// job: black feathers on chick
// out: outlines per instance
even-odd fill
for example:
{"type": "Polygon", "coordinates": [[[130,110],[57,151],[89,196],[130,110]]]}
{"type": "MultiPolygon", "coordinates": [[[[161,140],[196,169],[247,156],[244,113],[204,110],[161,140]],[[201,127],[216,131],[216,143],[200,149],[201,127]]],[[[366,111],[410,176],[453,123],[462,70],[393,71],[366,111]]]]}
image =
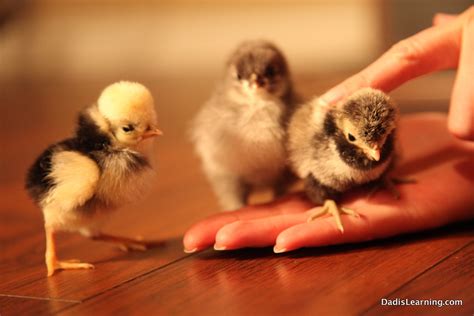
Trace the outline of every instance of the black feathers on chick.
{"type": "Polygon", "coordinates": [[[387,96],[382,93],[366,93],[368,92],[359,94],[356,99],[349,99],[343,106],[341,115],[352,118],[350,119],[358,129],[358,137],[360,137],[367,142],[378,142],[384,138],[387,132],[393,130],[393,125],[398,115],[397,110],[391,103],[387,96]]]}
{"type": "MultiPolygon", "coordinates": [[[[285,58],[277,47],[270,42],[262,41],[250,41],[242,43],[232,55],[228,63],[231,66],[235,67],[236,75],[238,80],[250,81],[254,80],[257,85],[261,87],[265,87],[271,92],[272,87],[281,77],[285,78],[288,74],[288,66],[285,58]],[[251,77],[255,75],[255,79],[251,77]]],[[[290,92],[291,88],[287,91],[290,92]]]]}
{"type": "MultiPolygon", "coordinates": [[[[381,155],[378,161],[371,159],[358,147],[345,136],[341,130],[337,128],[335,121],[335,111],[330,111],[327,115],[324,124],[325,137],[332,138],[334,141],[341,159],[347,164],[354,168],[364,170],[369,170],[385,162],[391,155],[393,151],[395,131],[394,129],[388,136],[381,150],[381,155]]],[[[383,135],[380,131],[383,128],[379,128],[375,133],[368,133],[364,138],[372,140],[372,139],[376,140],[383,135]]],[[[321,142],[321,135],[315,135],[315,142],[321,142]]],[[[351,115],[346,112],[342,115],[351,115]]],[[[368,130],[371,127],[367,127],[368,130]]]]}
{"type": "MultiPolygon", "coordinates": [[[[79,115],[77,122],[77,129],[73,138],[66,139],[50,146],[41,154],[30,168],[27,174],[25,187],[28,191],[35,202],[39,204],[44,197],[46,193],[53,189],[56,183],[50,176],[52,169],[52,158],[54,154],[63,151],[71,151],[76,152],[88,157],[97,163],[99,170],[103,169],[106,162],[112,156],[123,155],[123,160],[127,162],[127,168],[131,173],[138,172],[142,169],[149,168],[150,164],[146,158],[138,152],[118,150],[112,146],[112,142],[111,135],[102,132],[85,109],[79,115]]],[[[97,199],[98,197],[94,195],[90,199],[97,199]]],[[[103,201],[97,204],[107,204],[103,201]]],[[[85,202],[90,204],[90,201],[85,202]]]]}

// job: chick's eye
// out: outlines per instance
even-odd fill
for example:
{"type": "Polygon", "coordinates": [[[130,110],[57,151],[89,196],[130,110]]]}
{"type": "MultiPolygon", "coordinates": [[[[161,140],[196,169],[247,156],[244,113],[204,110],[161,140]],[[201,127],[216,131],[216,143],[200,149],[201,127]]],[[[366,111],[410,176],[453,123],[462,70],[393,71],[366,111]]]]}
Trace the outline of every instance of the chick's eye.
{"type": "Polygon", "coordinates": [[[276,75],[276,71],[274,67],[272,66],[268,66],[265,70],[265,76],[269,77],[270,78],[275,76],[276,75]]]}
{"type": "Polygon", "coordinates": [[[353,142],[357,139],[350,133],[348,133],[348,137],[349,141],[353,142]]]}
{"type": "Polygon", "coordinates": [[[134,129],[134,127],[130,125],[126,125],[128,126],[123,126],[122,129],[123,131],[128,133],[129,132],[133,131],[134,129]]]}
{"type": "Polygon", "coordinates": [[[236,79],[240,81],[241,79],[242,81],[242,75],[239,73],[236,74],[236,79]]]}

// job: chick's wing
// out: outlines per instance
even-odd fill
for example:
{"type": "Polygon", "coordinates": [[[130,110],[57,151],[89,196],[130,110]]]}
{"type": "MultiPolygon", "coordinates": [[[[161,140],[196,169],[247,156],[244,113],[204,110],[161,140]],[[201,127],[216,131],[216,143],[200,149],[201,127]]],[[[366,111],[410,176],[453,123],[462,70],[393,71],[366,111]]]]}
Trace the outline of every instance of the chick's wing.
{"type": "Polygon", "coordinates": [[[94,195],[100,176],[100,171],[98,166],[95,161],[84,155],[78,152],[72,151],[61,151],[53,155],[52,160],[52,167],[49,176],[55,185],[43,201],[42,205],[61,209],[67,211],[78,207],[82,205],[94,195]]]}

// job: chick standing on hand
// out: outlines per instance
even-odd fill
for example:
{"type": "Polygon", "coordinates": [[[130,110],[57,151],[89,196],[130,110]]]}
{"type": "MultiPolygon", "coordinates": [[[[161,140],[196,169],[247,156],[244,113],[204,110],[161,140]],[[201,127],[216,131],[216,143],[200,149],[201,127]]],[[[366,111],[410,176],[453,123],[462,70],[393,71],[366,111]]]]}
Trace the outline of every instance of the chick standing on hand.
{"type": "Polygon", "coordinates": [[[203,168],[218,198],[222,208],[229,210],[240,208],[247,203],[247,197],[252,186],[272,186],[276,194],[283,194],[285,183],[286,157],[284,145],[285,125],[292,107],[295,102],[289,71],[285,58],[279,49],[268,41],[246,41],[238,47],[229,60],[224,78],[210,99],[197,115],[193,127],[193,138],[196,150],[202,161],[203,168]]]}
{"type": "Polygon", "coordinates": [[[309,221],[327,213],[332,214],[335,218],[338,229],[343,233],[343,227],[339,213],[344,213],[354,216],[359,216],[353,211],[346,208],[339,208],[336,202],[343,192],[369,182],[387,179],[386,174],[394,161],[395,153],[395,130],[399,116],[397,107],[387,95],[380,91],[368,88],[360,90],[354,94],[346,101],[334,108],[323,104],[317,99],[301,106],[292,117],[289,126],[288,147],[291,166],[295,173],[305,181],[305,190],[311,201],[318,205],[323,205],[322,209],[315,208],[310,216],[309,221]]]}
{"type": "Polygon", "coordinates": [[[100,226],[110,212],[125,203],[134,200],[146,189],[152,170],[146,156],[138,151],[138,145],[144,140],[162,133],[158,129],[153,99],[147,88],[140,84],[122,81],[108,86],[102,93],[96,103],[84,109],[79,115],[77,128],[74,137],[59,142],[51,146],[43,152],[29,170],[26,182],[26,187],[34,201],[41,207],[44,216],[46,236],[46,250],[45,259],[49,277],[58,269],[91,269],[92,265],[74,260],[66,261],[59,261],[56,256],[55,233],[59,231],[73,231],[92,238],[118,243],[127,249],[146,249],[147,242],[126,238],[107,235],[100,232],[100,226]]]}

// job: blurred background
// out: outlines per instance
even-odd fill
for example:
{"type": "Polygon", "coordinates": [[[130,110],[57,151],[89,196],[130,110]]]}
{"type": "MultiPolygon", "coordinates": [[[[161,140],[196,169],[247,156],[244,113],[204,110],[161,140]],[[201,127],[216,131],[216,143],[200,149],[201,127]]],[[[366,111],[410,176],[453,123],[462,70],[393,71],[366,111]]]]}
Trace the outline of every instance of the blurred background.
{"type": "MultiPolygon", "coordinates": [[[[397,41],[430,26],[435,12],[459,13],[473,4],[472,0],[311,0],[303,1],[281,0],[270,1],[258,0],[202,1],[176,0],[0,0],[0,48],[1,164],[0,183],[4,194],[9,194],[10,199],[2,199],[3,209],[33,208],[22,189],[23,178],[27,168],[46,145],[70,134],[77,111],[95,100],[106,85],[119,80],[136,80],[148,86],[156,98],[160,124],[166,135],[158,141],[159,176],[155,194],[139,206],[161,220],[145,227],[140,230],[154,234],[158,225],[166,232],[166,225],[174,227],[175,235],[195,220],[218,209],[204,179],[187,138],[188,121],[210,94],[215,83],[221,75],[226,58],[241,40],[263,38],[274,41],[287,55],[298,90],[305,96],[317,95],[366,66],[397,41]],[[153,213],[165,208],[172,212],[153,213]]],[[[415,80],[392,92],[405,112],[429,110],[446,111],[454,76],[454,71],[446,71],[415,80]]],[[[130,215],[132,208],[126,208],[128,219],[139,220],[137,215],[130,215]]],[[[2,219],[10,218],[3,212],[2,219]]]]}
{"type": "Polygon", "coordinates": [[[354,72],[366,65],[397,41],[431,25],[432,15],[437,12],[459,13],[474,2],[467,0],[315,0],[301,1],[281,0],[271,1],[259,0],[220,1],[164,0],[2,0],[0,7],[0,77],[2,81],[21,83],[34,81],[47,82],[70,80],[92,81],[99,78],[111,81],[121,78],[166,78],[206,80],[216,80],[229,53],[240,41],[251,38],[265,38],[275,41],[287,55],[295,76],[307,76],[325,80],[329,76],[354,72]]]}

